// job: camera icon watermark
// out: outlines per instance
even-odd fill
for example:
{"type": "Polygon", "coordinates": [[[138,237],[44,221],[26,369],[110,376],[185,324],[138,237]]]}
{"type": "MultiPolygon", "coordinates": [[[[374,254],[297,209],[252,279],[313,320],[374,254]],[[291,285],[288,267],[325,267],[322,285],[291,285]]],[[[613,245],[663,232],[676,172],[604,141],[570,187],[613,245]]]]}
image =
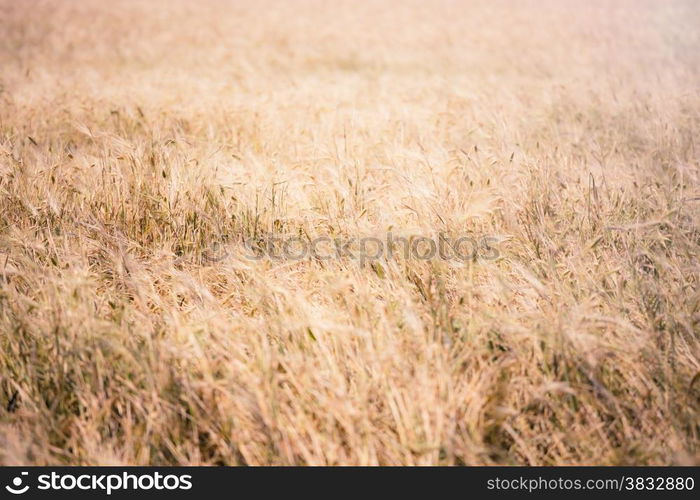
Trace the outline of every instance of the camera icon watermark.
{"type": "Polygon", "coordinates": [[[23,485],[23,477],[28,476],[28,472],[21,472],[20,476],[18,476],[12,479],[12,485],[6,485],[5,487],[7,491],[13,494],[18,494],[16,495],[22,494],[28,491],[29,485],[23,485]]]}

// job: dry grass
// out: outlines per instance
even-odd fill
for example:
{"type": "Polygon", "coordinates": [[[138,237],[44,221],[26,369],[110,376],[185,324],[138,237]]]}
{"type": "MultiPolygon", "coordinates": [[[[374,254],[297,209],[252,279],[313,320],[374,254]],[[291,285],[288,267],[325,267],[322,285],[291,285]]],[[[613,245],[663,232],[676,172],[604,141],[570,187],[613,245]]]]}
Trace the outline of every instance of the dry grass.
{"type": "Polygon", "coordinates": [[[700,462],[700,154],[700,6],[694,1],[545,2],[461,1],[26,1],[0,0],[0,458],[3,464],[684,464],[700,462]],[[365,266],[354,260],[248,260],[234,253],[217,262],[204,258],[215,241],[238,249],[244,237],[282,233],[315,236],[381,235],[389,231],[402,234],[496,235],[499,259],[468,262],[396,258],[365,266]]]}

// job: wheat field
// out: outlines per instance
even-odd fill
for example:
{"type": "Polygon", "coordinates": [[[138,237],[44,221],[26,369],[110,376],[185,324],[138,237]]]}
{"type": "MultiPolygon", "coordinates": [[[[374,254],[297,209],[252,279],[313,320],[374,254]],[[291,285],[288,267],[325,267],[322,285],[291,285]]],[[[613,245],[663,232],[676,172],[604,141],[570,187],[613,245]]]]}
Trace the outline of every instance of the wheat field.
{"type": "Polygon", "coordinates": [[[700,3],[693,1],[202,0],[194,1],[0,0],[0,464],[455,465],[700,464],[700,3]],[[390,233],[402,237],[489,238],[491,249],[458,259],[408,254],[332,255],[249,254],[277,239],[377,238],[390,233]]]}

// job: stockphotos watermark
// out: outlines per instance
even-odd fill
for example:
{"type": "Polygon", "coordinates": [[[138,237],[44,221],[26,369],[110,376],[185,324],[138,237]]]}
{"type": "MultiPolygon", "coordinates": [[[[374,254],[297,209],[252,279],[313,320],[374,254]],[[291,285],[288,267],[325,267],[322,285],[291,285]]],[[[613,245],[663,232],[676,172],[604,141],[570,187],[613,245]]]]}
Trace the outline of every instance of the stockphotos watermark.
{"type": "Polygon", "coordinates": [[[390,260],[400,257],[406,260],[427,261],[437,259],[449,261],[474,262],[478,260],[497,260],[500,255],[498,244],[502,239],[495,236],[465,235],[453,237],[441,232],[431,236],[412,235],[408,236],[401,236],[388,232],[382,237],[372,236],[342,237],[320,236],[312,238],[304,235],[267,234],[243,239],[243,245],[235,245],[219,242],[212,244],[204,253],[203,257],[209,261],[220,261],[233,255],[249,260],[298,261],[308,260],[323,261],[342,259],[359,261],[361,265],[378,260],[390,260]]]}
{"type": "Polygon", "coordinates": [[[159,472],[149,473],[134,473],[126,472],[105,474],[71,473],[61,473],[55,472],[37,475],[34,487],[29,484],[30,480],[28,472],[22,471],[5,486],[5,490],[14,495],[21,495],[32,489],[47,491],[86,491],[104,493],[110,495],[116,491],[144,491],[153,490],[162,491],[187,490],[192,489],[192,476],[188,474],[163,474],[159,472]]]}

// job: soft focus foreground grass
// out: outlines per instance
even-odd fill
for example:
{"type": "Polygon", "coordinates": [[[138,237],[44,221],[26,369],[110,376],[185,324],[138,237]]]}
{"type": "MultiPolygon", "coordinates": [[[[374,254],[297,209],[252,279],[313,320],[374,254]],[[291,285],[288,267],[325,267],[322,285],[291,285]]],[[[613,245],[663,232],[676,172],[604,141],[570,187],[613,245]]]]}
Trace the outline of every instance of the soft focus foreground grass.
{"type": "Polygon", "coordinates": [[[425,1],[0,1],[0,464],[691,464],[700,462],[700,273],[700,8],[695,1],[545,2],[425,1]],[[498,239],[499,259],[468,262],[395,258],[364,266],[355,260],[251,261],[234,251],[218,262],[205,258],[215,242],[236,249],[245,237],[274,234],[317,236],[382,235],[389,231],[398,234],[492,235],[498,239]]]}

